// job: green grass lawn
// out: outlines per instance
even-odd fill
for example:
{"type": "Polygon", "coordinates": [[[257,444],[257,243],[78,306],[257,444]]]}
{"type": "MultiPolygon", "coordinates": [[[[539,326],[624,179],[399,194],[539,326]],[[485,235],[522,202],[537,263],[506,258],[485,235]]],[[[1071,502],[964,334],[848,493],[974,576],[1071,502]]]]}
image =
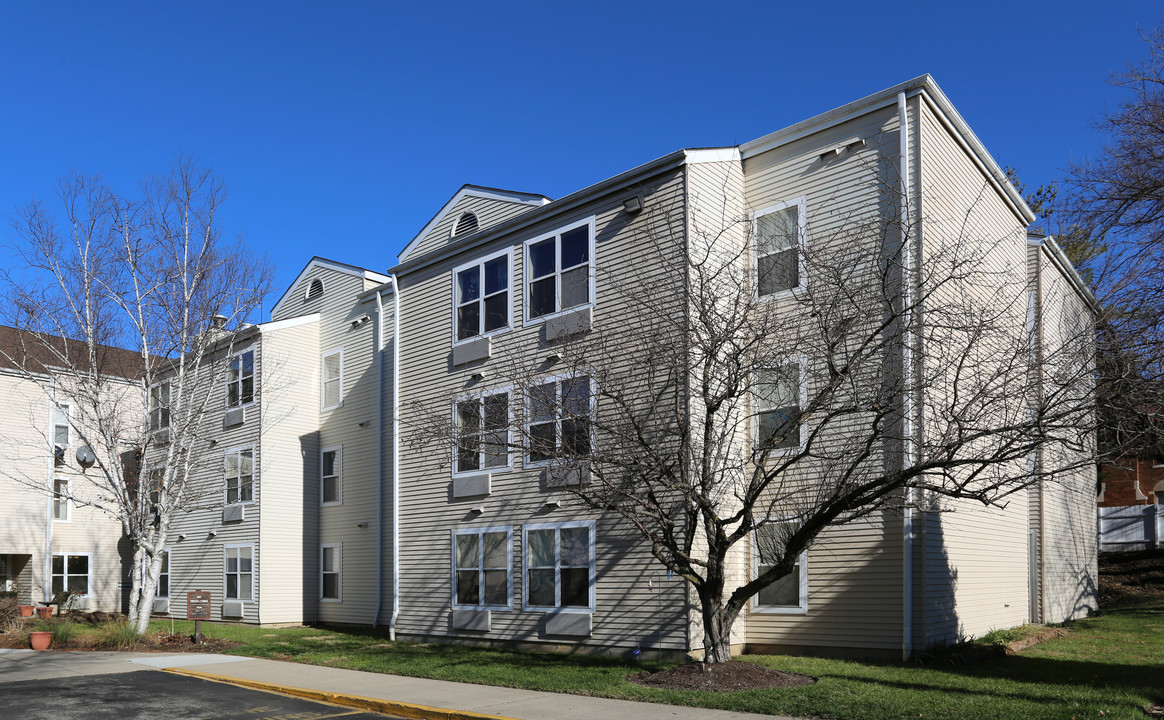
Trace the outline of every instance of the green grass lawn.
{"type": "MultiPolygon", "coordinates": [[[[647,689],[624,679],[645,666],[634,663],[607,659],[388,641],[381,633],[310,628],[275,629],[204,624],[205,634],[246,643],[230,653],[385,673],[541,690],[754,712],[844,719],[913,718],[1141,718],[1146,706],[1164,701],[1164,602],[1119,609],[1069,625],[1069,633],[1016,654],[969,665],[919,665],[753,655],[742,658],[764,666],[810,675],[820,680],[814,685],[791,689],[712,693],[647,689]]],[[[192,623],[177,622],[177,632],[192,632],[192,623]]],[[[169,631],[171,623],[158,621],[153,629],[169,631]]]]}

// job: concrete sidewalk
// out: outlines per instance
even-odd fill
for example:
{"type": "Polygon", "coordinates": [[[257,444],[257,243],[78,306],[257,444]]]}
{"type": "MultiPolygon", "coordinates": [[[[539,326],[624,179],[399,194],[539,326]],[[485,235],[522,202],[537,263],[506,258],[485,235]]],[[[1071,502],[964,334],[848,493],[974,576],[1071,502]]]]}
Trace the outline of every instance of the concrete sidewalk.
{"type": "Polygon", "coordinates": [[[617,720],[624,717],[644,720],[792,720],[782,717],[532,691],[413,678],[261,659],[216,655],[182,654],[43,652],[0,653],[0,682],[60,676],[134,671],[149,667],[214,680],[412,718],[466,720],[486,717],[513,720],[617,720]]]}

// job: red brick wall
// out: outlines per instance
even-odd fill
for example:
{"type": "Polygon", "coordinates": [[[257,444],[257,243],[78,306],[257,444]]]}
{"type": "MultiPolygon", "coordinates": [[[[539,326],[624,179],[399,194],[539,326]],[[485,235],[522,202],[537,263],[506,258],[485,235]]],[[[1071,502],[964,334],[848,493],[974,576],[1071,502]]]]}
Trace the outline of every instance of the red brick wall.
{"type": "Polygon", "coordinates": [[[1154,467],[1155,462],[1151,459],[1129,459],[1113,463],[1100,465],[1099,478],[1103,489],[1101,499],[1097,504],[1101,507],[1156,504],[1155,486],[1164,481],[1164,467],[1154,467]],[[1139,493],[1135,492],[1138,486],[1139,493]]]}

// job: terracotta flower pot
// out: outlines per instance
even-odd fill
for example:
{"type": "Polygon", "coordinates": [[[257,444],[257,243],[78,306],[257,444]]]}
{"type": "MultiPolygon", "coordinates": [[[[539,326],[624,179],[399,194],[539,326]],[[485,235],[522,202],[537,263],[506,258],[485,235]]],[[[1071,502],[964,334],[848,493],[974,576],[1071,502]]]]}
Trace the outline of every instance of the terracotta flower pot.
{"type": "Polygon", "coordinates": [[[29,617],[33,616],[35,610],[35,606],[31,605],[20,605],[19,608],[21,617],[29,617]]]}
{"type": "Polygon", "coordinates": [[[36,607],[36,613],[39,618],[49,618],[52,616],[53,608],[51,607],[36,607]]]}
{"type": "Polygon", "coordinates": [[[30,633],[30,642],[33,650],[47,650],[50,646],[53,634],[51,631],[34,631],[30,633]]]}

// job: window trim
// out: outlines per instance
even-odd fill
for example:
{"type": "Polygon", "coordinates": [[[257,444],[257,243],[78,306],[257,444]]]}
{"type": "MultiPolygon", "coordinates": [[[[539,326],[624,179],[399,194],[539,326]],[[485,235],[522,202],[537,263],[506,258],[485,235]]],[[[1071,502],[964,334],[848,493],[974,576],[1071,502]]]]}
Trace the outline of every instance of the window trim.
{"type": "Polygon", "coordinates": [[[807,228],[806,215],[807,195],[800,195],[753,212],[750,219],[751,238],[749,240],[750,269],[752,284],[753,299],[758,302],[766,302],[793,297],[808,288],[808,278],[805,258],[807,247],[807,228]],[[798,284],[791,288],[766,295],[759,295],[759,285],[758,218],[784,210],[795,205],[798,209],[798,251],[797,260],[798,284]]]}
{"type": "MultiPolygon", "coordinates": [[[[228,357],[225,378],[224,393],[225,407],[229,409],[236,408],[245,408],[254,405],[256,401],[257,391],[257,357],[254,344],[231,353],[228,357]],[[229,378],[230,370],[230,364],[236,357],[240,358],[248,352],[252,354],[252,386],[251,401],[234,405],[230,404],[230,398],[229,389],[231,382],[229,378]]],[[[242,381],[241,368],[240,366],[240,377],[238,381],[240,388],[239,392],[240,402],[242,398],[241,385],[242,381]]]]}
{"type": "MultiPolygon", "coordinates": [[[[798,558],[797,563],[800,567],[799,590],[799,604],[795,606],[768,606],[759,604],[759,591],[750,598],[749,603],[750,613],[780,615],[807,615],[809,610],[808,599],[808,551],[804,550],[798,558]]],[[[773,518],[762,521],[753,532],[750,551],[751,564],[749,578],[754,579],[759,575],[759,548],[754,536],[760,527],[770,524],[789,524],[794,520],[786,518],[773,518]]]]}
{"type": "MultiPolygon", "coordinates": [[[[257,602],[255,596],[257,569],[257,558],[255,550],[255,543],[235,543],[223,545],[222,588],[223,601],[247,603],[257,602]],[[228,552],[233,549],[241,549],[250,548],[252,565],[250,573],[251,577],[250,600],[237,597],[232,598],[227,596],[227,578],[228,574],[227,567],[228,552]]],[[[236,571],[235,575],[240,575],[242,571],[236,571]]]]}
{"type": "Polygon", "coordinates": [[[523,429],[526,449],[523,455],[523,468],[539,468],[551,466],[556,459],[541,460],[535,461],[530,459],[530,435],[532,395],[532,388],[552,382],[559,384],[558,395],[555,405],[555,449],[560,448],[562,415],[561,417],[560,384],[562,380],[575,380],[585,376],[589,379],[591,404],[590,411],[591,452],[595,451],[597,440],[596,428],[597,420],[597,384],[594,371],[590,369],[580,369],[579,371],[547,376],[535,381],[525,392],[524,405],[523,429]]]}
{"type": "Polygon", "coordinates": [[[51,438],[50,445],[53,447],[61,447],[67,449],[71,449],[74,444],[74,439],[75,433],[73,425],[73,404],[68,402],[58,402],[54,400],[50,409],[50,428],[51,438]],[[58,409],[63,409],[66,416],[66,423],[68,439],[66,443],[62,445],[56,442],[56,431],[59,426],[56,413],[58,409]]]}
{"type": "Polygon", "coordinates": [[[592,215],[582,220],[559,227],[553,231],[536,236],[523,242],[523,266],[522,270],[523,318],[525,326],[529,327],[568,313],[596,306],[595,278],[596,274],[596,215],[592,215]],[[559,239],[555,244],[555,311],[535,318],[530,316],[530,301],[529,290],[531,273],[529,249],[531,245],[552,238],[559,238],[564,233],[582,226],[589,226],[588,271],[589,302],[564,309],[558,307],[561,299],[561,271],[560,264],[561,244],[559,239]]]}
{"type": "MultiPolygon", "coordinates": [[[[481,412],[482,425],[480,434],[484,435],[484,404],[485,398],[503,394],[507,395],[508,399],[507,403],[506,450],[506,465],[490,468],[484,467],[483,460],[479,469],[471,470],[460,470],[458,460],[458,443],[459,437],[455,437],[452,449],[452,477],[459,477],[487,472],[491,473],[511,471],[514,467],[513,436],[515,418],[514,397],[514,388],[511,384],[475,394],[465,394],[454,399],[452,410],[452,417],[453,427],[457,429],[458,417],[458,404],[470,400],[476,400],[481,412]]],[[[479,458],[483,458],[483,450],[478,451],[479,458]]]]}
{"type": "Polygon", "coordinates": [[[596,558],[596,549],[597,543],[596,524],[594,520],[548,523],[531,523],[522,525],[523,570],[522,593],[522,610],[533,612],[591,614],[596,612],[596,583],[597,579],[596,558]],[[588,527],[590,536],[589,559],[589,604],[588,608],[568,607],[561,607],[561,564],[560,529],[588,527]],[[530,570],[528,533],[531,531],[556,529],[555,570],[555,588],[557,607],[531,605],[528,600],[528,591],[530,584],[528,580],[528,571],[530,570]]]}
{"type": "Polygon", "coordinates": [[[72,493],[72,478],[66,477],[53,477],[53,495],[52,499],[53,505],[53,514],[52,521],[55,523],[72,523],[72,517],[73,504],[72,493]],[[65,490],[66,495],[58,500],[57,483],[63,483],[66,485],[65,490]],[[63,502],[64,506],[64,516],[59,518],[56,516],[57,502],[63,502]]]}
{"type": "MultiPolygon", "coordinates": [[[[781,362],[767,363],[755,369],[760,370],[776,370],[783,366],[794,364],[798,365],[799,384],[798,393],[799,410],[803,413],[808,400],[807,375],[807,358],[803,355],[796,355],[787,358],[781,362]]],[[[759,446],[759,417],[761,413],[755,388],[755,378],[752,379],[753,386],[749,394],[750,408],[749,418],[751,423],[750,436],[753,450],[759,446]]],[[[773,448],[767,451],[767,455],[785,455],[804,451],[807,441],[807,427],[802,418],[798,428],[799,441],[796,447],[780,448],[773,448]]]]}
{"type": "MultiPolygon", "coordinates": [[[[168,567],[166,572],[159,572],[158,582],[164,574],[168,580],[172,580],[172,553],[170,547],[163,547],[162,552],[167,558],[168,567]]],[[[172,591],[171,583],[167,582],[167,594],[163,595],[157,592],[157,585],[155,588],[155,599],[159,598],[170,599],[172,591]]],[[[142,575],[142,581],[144,584],[145,574],[145,566],[143,562],[141,569],[142,575]]]]}
{"type": "MultiPolygon", "coordinates": [[[[257,485],[256,480],[255,446],[251,444],[231,448],[224,450],[223,463],[223,496],[224,506],[253,505],[255,502],[257,485]],[[232,503],[228,501],[228,496],[229,486],[227,482],[226,469],[226,456],[232,454],[240,454],[249,450],[252,455],[251,488],[251,499],[244,501],[240,500],[232,503]]],[[[239,490],[239,494],[241,498],[241,480],[239,490]]]]}
{"type": "Polygon", "coordinates": [[[329,603],[343,603],[343,566],[342,562],[343,554],[343,542],[337,542],[335,543],[320,543],[319,568],[319,601],[329,603]],[[331,598],[324,596],[324,574],[335,574],[337,577],[337,597],[331,598]],[[324,556],[326,548],[334,548],[336,551],[336,570],[330,573],[325,573],[324,566],[324,556]]]}
{"type": "Polygon", "coordinates": [[[320,387],[321,411],[328,411],[343,407],[344,403],[344,350],[341,346],[340,348],[322,353],[321,356],[320,374],[321,383],[320,387]],[[338,403],[333,405],[326,405],[326,384],[328,381],[326,378],[326,359],[337,354],[339,355],[339,375],[338,379],[339,387],[339,396],[338,403]]]}
{"type": "Polygon", "coordinates": [[[451,583],[451,607],[456,610],[512,611],[514,603],[514,575],[513,526],[489,526],[487,527],[475,527],[453,528],[451,532],[451,553],[450,557],[451,583]],[[479,561],[478,565],[480,597],[484,601],[484,553],[481,549],[481,535],[488,533],[502,533],[507,533],[507,601],[505,605],[462,605],[458,603],[456,577],[458,571],[457,562],[457,537],[461,535],[478,535],[479,561]]]}
{"type": "Polygon", "coordinates": [[[502,250],[454,267],[451,272],[451,330],[452,342],[454,346],[466,344],[484,337],[491,337],[514,329],[514,309],[515,294],[514,283],[516,276],[514,269],[514,248],[512,245],[502,250]],[[507,267],[509,302],[507,304],[507,321],[505,326],[484,333],[484,307],[485,293],[483,280],[485,263],[507,255],[507,267]],[[479,317],[479,334],[462,339],[457,338],[457,274],[472,267],[481,267],[481,295],[477,301],[481,309],[479,317]]]}
{"type": "Polygon", "coordinates": [[[322,448],[320,451],[320,503],[321,507],[338,506],[343,504],[343,444],[339,445],[322,448]],[[336,473],[337,499],[333,501],[325,501],[324,490],[324,455],[329,452],[336,452],[337,458],[338,472],[336,473]]]}
{"type": "MultiPolygon", "coordinates": [[[[94,594],[93,581],[94,575],[93,552],[66,552],[52,552],[51,557],[54,558],[58,556],[64,557],[63,565],[62,584],[62,590],[68,590],[68,579],[70,575],[68,572],[68,558],[72,556],[84,556],[88,559],[87,562],[86,584],[88,591],[84,594],[76,596],[83,598],[92,598],[94,594]]],[[[57,575],[51,571],[51,558],[50,561],[49,588],[50,594],[55,594],[52,590],[52,581],[57,575]]]]}
{"type": "Polygon", "coordinates": [[[172,383],[171,379],[166,379],[153,383],[149,388],[149,429],[151,433],[158,433],[169,429],[172,421],[172,403],[171,399],[172,387],[172,383]],[[166,404],[164,408],[160,406],[156,407],[153,406],[154,398],[154,391],[163,387],[166,386],[166,404]],[[155,428],[154,421],[154,412],[165,409],[166,422],[163,426],[160,422],[155,428]]]}

